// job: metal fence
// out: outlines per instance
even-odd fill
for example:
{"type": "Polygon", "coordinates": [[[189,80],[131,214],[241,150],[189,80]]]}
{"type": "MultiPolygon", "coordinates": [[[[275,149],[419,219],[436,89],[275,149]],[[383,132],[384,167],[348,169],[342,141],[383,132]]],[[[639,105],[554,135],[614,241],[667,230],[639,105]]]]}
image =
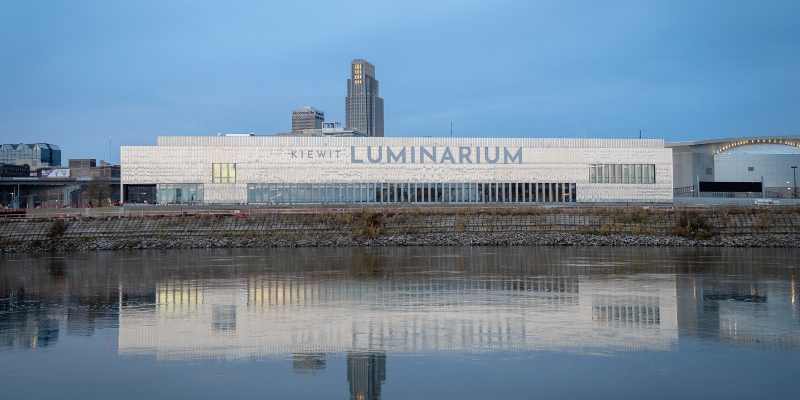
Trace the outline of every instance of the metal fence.
{"type": "Polygon", "coordinates": [[[692,186],[673,188],[673,197],[678,198],[694,197],[707,198],[761,198],[765,197],[770,198],[783,198],[784,194],[777,192],[765,190],[763,194],[760,192],[699,192],[696,184],[692,186]]]}

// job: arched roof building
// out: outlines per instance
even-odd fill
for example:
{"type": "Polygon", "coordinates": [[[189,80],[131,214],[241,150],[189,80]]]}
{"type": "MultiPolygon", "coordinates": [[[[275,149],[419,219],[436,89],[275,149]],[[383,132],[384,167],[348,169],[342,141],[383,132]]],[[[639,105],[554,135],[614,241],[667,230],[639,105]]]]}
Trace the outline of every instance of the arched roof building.
{"type": "Polygon", "coordinates": [[[795,186],[793,166],[800,166],[800,136],[765,136],[668,143],[664,144],[666,148],[671,148],[673,153],[673,183],[675,188],[696,186],[698,181],[711,182],[761,182],[763,177],[763,189],[789,195],[795,186]]]}

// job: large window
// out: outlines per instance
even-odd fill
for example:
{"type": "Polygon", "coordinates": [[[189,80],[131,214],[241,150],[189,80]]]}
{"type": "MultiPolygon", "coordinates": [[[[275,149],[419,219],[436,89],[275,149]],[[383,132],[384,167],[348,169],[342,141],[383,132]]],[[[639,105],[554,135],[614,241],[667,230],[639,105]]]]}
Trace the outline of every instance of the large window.
{"type": "Polygon", "coordinates": [[[203,184],[158,184],[156,189],[157,201],[158,203],[175,204],[186,204],[203,203],[203,184]]]}
{"type": "Polygon", "coordinates": [[[577,202],[576,183],[454,183],[450,182],[438,183],[369,183],[248,183],[248,202],[252,204],[364,203],[529,203],[552,202],[577,202]]]}
{"type": "Polygon", "coordinates": [[[236,183],[236,163],[212,163],[213,175],[213,183],[236,183]]]}
{"type": "Polygon", "coordinates": [[[655,164],[591,164],[589,167],[589,183],[621,183],[625,184],[638,183],[652,184],[656,183],[655,176],[655,164]]]}
{"type": "Polygon", "coordinates": [[[136,203],[156,203],[158,198],[157,191],[157,185],[124,185],[125,195],[125,202],[136,203]]]}

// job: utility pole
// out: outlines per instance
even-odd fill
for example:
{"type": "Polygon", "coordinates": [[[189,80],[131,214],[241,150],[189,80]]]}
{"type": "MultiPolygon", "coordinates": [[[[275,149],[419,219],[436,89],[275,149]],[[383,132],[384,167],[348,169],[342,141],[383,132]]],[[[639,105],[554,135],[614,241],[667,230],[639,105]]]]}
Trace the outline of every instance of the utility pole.
{"type": "Polygon", "coordinates": [[[791,167],[793,170],[794,185],[794,189],[792,194],[792,198],[797,198],[797,193],[796,176],[796,172],[797,166],[791,166],[791,167]]]}

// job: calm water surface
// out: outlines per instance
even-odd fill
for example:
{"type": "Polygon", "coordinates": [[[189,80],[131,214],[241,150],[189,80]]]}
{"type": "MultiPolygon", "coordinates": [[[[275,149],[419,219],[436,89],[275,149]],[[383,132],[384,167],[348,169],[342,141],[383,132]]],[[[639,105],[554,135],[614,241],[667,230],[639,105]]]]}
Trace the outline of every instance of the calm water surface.
{"type": "Polygon", "coordinates": [[[0,398],[330,398],[334,399],[639,398],[798,398],[800,394],[800,331],[797,250],[747,249],[501,247],[175,250],[0,256],[0,398]]]}

